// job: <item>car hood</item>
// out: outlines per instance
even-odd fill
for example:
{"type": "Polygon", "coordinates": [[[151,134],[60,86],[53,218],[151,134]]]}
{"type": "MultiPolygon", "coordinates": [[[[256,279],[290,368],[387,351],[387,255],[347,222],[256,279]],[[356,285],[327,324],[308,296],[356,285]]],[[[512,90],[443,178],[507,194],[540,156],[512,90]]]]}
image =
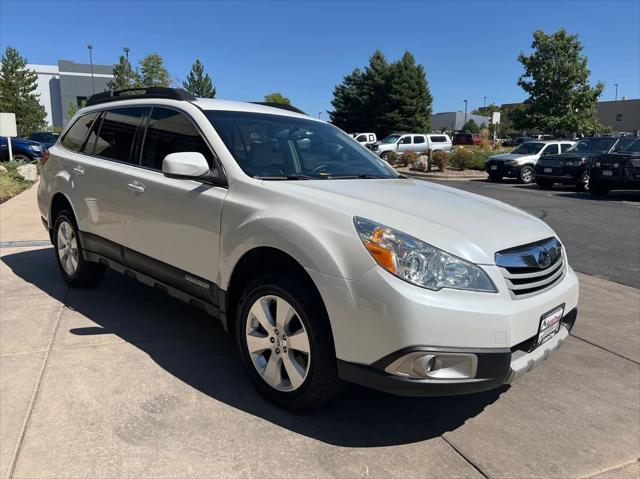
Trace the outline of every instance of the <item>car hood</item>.
{"type": "MultiPolygon", "coordinates": [[[[42,144],[38,142],[22,138],[16,137],[12,137],[11,140],[12,146],[29,146],[31,145],[42,146],[42,144]]],[[[1,137],[0,141],[3,145],[7,145],[7,141],[6,137],[1,137]]]]}
{"type": "Polygon", "coordinates": [[[334,227],[344,229],[354,216],[359,216],[399,230],[459,257],[480,264],[494,264],[494,254],[498,251],[555,236],[553,230],[543,222],[530,214],[506,204],[489,198],[433,183],[412,179],[401,179],[379,180],[317,180],[270,182],[270,186],[297,199],[330,209],[342,219],[334,227]]]}
{"type": "Polygon", "coordinates": [[[505,153],[507,154],[502,154],[494,155],[489,158],[492,160],[502,161],[509,160],[514,160],[525,159],[531,157],[533,158],[537,156],[535,155],[525,155],[521,154],[505,153]]]}

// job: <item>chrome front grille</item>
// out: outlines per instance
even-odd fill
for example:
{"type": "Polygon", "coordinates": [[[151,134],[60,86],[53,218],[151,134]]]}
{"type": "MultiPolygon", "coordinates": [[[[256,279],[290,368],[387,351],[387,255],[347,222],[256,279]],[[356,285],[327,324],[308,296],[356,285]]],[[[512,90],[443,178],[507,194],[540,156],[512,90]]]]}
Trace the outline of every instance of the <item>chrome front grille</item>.
{"type": "Polygon", "coordinates": [[[518,299],[529,297],[542,292],[550,288],[562,279],[566,269],[565,260],[561,243],[555,238],[549,238],[541,241],[501,251],[495,254],[496,264],[500,269],[512,297],[518,299]]]}

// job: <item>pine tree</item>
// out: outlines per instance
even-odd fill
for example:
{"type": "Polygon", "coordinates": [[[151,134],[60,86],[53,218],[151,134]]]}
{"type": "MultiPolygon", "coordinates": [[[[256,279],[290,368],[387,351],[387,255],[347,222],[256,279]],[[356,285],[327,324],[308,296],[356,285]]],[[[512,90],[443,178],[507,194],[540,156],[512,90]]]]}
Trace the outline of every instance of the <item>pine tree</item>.
{"type": "Polygon", "coordinates": [[[342,82],[334,87],[333,98],[331,101],[334,110],[329,112],[330,120],[332,124],[346,131],[359,132],[367,131],[367,121],[364,109],[365,100],[363,94],[363,73],[357,68],[350,74],[345,76],[342,82]]]}
{"type": "Polygon", "coordinates": [[[46,124],[46,112],[44,108],[39,102],[39,95],[33,92],[37,89],[37,74],[33,71],[26,68],[27,60],[21,56],[17,50],[11,47],[7,47],[0,64],[0,111],[15,113],[18,136],[29,136],[33,131],[43,128],[46,124]]]}
{"type": "Polygon", "coordinates": [[[147,88],[150,87],[168,87],[172,84],[168,70],[165,67],[162,57],[156,53],[151,53],[146,56],[139,62],[140,68],[140,77],[139,86],[147,88]]]}
{"type": "Polygon", "coordinates": [[[118,64],[114,65],[113,71],[114,79],[109,81],[106,86],[111,90],[123,90],[138,87],[140,80],[138,72],[132,68],[131,64],[125,56],[120,56],[118,64]]]}
{"type": "Polygon", "coordinates": [[[283,104],[287,105],[291,105],[291,103],[289,99],[278,92],[273,92],[275,93],[271,93],[264,96],[264,102],[271,103],[283,104]]]}
{"type": "Polygon", "coordinates": [[[587,57],[582,55],[583,46],[576,35],[570,35],[563,28],[549,36],[540,30],[534,32],[532,46],[533,51],[530,55],[520,54],[518,60],[524,67],[524,74],[519,77],[518,84],[529,96],[525,102],[526,108],[523,112],[521,127],[527,125],[542,132],[550,133],[573,132],[591,133],[599,130],[600,126],[597,117],[596,103],[604,89],[604,84],[600,82],[593,87],[589,83],[590,71],[587,66],[587,57]]]}
{"type": "Polygon", "coordinates": [[[212,81],[209,75],[204,73],[204,65],[197,59],[196,59],[187,78],[187,80],[183,82],[183,88],[197,97],[206,98],[214,98],[216,94],[216,89],[212,86],[212,81]]]}

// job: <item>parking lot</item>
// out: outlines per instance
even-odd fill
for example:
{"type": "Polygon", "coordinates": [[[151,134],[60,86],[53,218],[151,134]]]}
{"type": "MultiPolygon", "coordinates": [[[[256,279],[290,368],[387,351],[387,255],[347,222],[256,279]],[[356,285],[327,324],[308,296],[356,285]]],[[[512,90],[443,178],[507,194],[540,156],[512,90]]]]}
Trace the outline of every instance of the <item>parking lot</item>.
{"type": "Polygon", "coordinates": [[[402,398],[355,387],[320,411],[305,414],[282,411],[257,394],[242,370],[234,345],[218,324],[192,308],[116,273],[109,272],[99,287],[92,290],[69,289],[61,279],[36,210],[34,188],[0,206],[1,232],[0,290],[2,313],[0,327],[0,474],[4,477],[372,477],[638,477],[640,449],[640,297],[639,268],[640,196],[631,193],[615,194],[607,201],[594,201],[587,194],[566,190],[542,191],[531,187],[475,181],[447,181],[447,185],[493,197],[529,211],[548,222],[563,240],[574,268],[580,272],[581,290],[578,321],[567,343],[548,360],[513,385],[481,394],[450,398],[402,398]]]}

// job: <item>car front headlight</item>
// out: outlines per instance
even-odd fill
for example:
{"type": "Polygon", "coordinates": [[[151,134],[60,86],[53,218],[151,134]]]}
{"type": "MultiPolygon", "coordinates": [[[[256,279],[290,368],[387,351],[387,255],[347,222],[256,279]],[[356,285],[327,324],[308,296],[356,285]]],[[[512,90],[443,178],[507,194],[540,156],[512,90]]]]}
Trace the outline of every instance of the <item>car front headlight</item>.
{"type": "Polygon", "coordinates": [[[445,288],[459,289],[484,292],[498,292],[488,275],[478,266],[448,253],[402,232],[360,217],[354,217],[354,225],[365,247],[377,263],[383,268],[392,274],[412,284],[435,291],[445,288]]]}
{"type": "Polygon", "coordinates": [[[42,147],[39,145],[31,145],[29,146],[31,150],[36,152],[40,152],[42,151],[42,147]]]}

